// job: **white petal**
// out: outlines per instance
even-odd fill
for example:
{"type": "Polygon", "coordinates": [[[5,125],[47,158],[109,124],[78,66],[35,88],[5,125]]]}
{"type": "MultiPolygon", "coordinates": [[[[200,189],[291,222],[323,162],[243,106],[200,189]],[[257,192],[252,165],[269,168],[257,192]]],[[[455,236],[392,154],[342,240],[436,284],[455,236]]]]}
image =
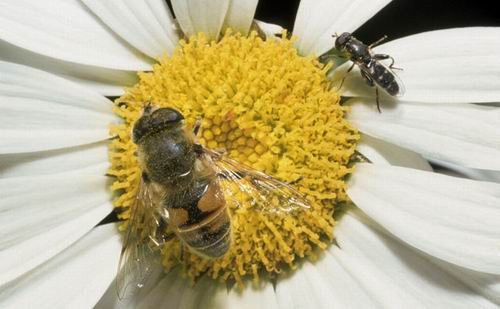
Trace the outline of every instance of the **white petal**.
{"type": "Polygon", "coordinates": [[[164,308],[168,305],[172,305],[177,309],[178,300],[178,294],[184,290],[190,288],[189,281],[181,277],[181,273],[174,269],[170,274],[166,274],[163,268],[158,264],[159,267],[154,268],[145,282],[142,288],[133,292],[136,294],[125,295],[121,300],[118,297],[116,278],[108,287],[108,288],[94,308],[96,309],[129,308],[164,308]],[[181,289],[178,289],[180,283],[184,284],[181,289]],[[173,289],[174,292],[169,292],[173,289]]]}
{"type": "Polygon", "coordinates": [[[12,62],[25,65],[52,73],[70,80],[90,88],[96,92],[108,96],[118,96],[124,93],[124,87],[133,86],[138,80],[135,72],[129,71],[123,71],[78,64],[55,59],[45,56],[23,49],[0,40],[0,61],[12,62]]]}
{"type": "Polygon", "coordinates": [[[151,60],[130,46],[106,28],[90,10],[77,0],[53,0],[47,3],[38,1],[22,0],[3,0],[0,6],[0,38],[12,44],[46,56],[71,62],[107,68],[139,71],[151,69],[151,60]]]}
{"type": "Polygon", "coordinates": [[[419,154],[384,141],[367,135],[363,135],[357,145],[357,150],[374,164],[392,165],[415,168],[418,169],[432,171],[430,164],[419,154]]]}
{"type": "Polygon", "coordinates": [[[103,176],[89,175],[76,175],[67,173],[48,176],[10,178],[0,180],[0,190],[3,194],[0,198],[0,249],[0,285],[10,281],[34,268],[60,252],[90,230],[98,223],[111,211],[110,194],[107,189],[107,178],[103,176]]]}
{"type": "Polygon", "coordinates": [[[157,286],[154,287],[144,298],[137,307],[140,308],[170,308],[175,309],[180,308],[180,304],[183,298],[184,294],[188,292],[192,288],[188,279],[182,277],[182,273],[178,268],[164,277],[157,286]]]}
{"type": "Polygon", "coordinates": [[[419,252],[382,232],[380,227],[359,212],[355,212],[356,215],[350,213],[342,217],[339,224],[335,230],[337,241],[345,257],[340,257],[349,264],[349,269],[358,270],[367,270],[366,273],[361,274],[361,278],[372,277],[378,282],[372,285],[366,285],[367,292],[373,295],[378,295],[377,300],[389,302],[388,305],[398,308],[406,307],[416,308],[410,304],[404,305],[405,298],[411,296],[410,302],[417,300],[422,304],[417,307],[434,308],[496,308],[496,306],[480,295],[475,293],[465,285],[433,263],[434,259],[419,252]],[[386,290],[390,297],[383,297],[383,293],[379,293],[378,289],[386,290]],[[397,295],[403,291],[403,298],[397,295]]]}
{"type": "Polygon", "coordinates": [[[231,0],[227,14],[225,20],[224,25],[242,33],[246,36],[250,29],[255,13],[258,2],[258,0],[231,0]]]}
{"type": "Polygon", "coordinates": [[[297,45],[299,52],[303,55],[314,53],[319,56],[334,46],[334,40],[332,37],[335,33],[352,32],[358,28],[390,2],[391,0],[302,0],[299,7],[293,31],[293,34],[298,36],[297,45]]]}
{"type": "Polygon", "coordinates": [[[279,307],[273,286],[270,282],[264,282],[262,287],[255,288],[251,286],[247,286],[244,290],[240,292],[233,288],[229,292],[228,297],[227,304],[225,308],[230,309],[234,308],[243,309],[265,308],[272,309],[278,309],[279,307]]]}
{"type": "Polygon", "coordinates": [[[212,279],[205,276],[198,281],[193,285],[189,279],[184,277],[181,270],[177,268],[165,275],[158,282],[155,277],[143,287],[134,297],[118,300],[114,282],[109,288],[103,297],[96,306],[95,309],[126,308],[130,308],[147,309],[152,308],[175,309],[183,309],[212,308],[216,309],[223,308],[232,309],[228,306],[227,297],[228,299],[226,286],[220,284],[212,279]]]}
{"type": "Polygon", "coordinates": [[[172,54],[176,46],[179,39],[174,27],[173,19],[169,11],[166,1],[162,0],[148,0],[144,1],[128,0],[109,0],[105,1],[95,0],[82,0],[102,21],[121,37],[137,49],[150,57],[155,58],[164,55],[165,53],[172,54]]]}
{"type": "Polygon", "coordinates": [[[375,308],[380,307],[377,303],[366,291],[359,283],[357,278],[346,269],[340,262],[338,257],[340,250],[336,247],[332,246],[329,252],[325,252],[316,262],[312,263],[306,261],[300,268],[291,273],[289,277],[279,279],[276,288],[276,295],[281,308],[375,308]]]}
{"type": "Polygon", "coordinates": [[[280,36],[283,32],[284,28],[276,24],[271,23],[267,23],[259,20],[254,20],[260,31],[268,38],[275,38],[275,39],[280,36]]]}
{"type": "Polygon", "coordinates": [[[355,204],[394,235],[411,245],[435,257],[460,266],[485,273],[500,274],[500,248],[497,243],[500,238],[500,226],[497,221],[500,216],[500,184],[475,181],[405,168],[363,164],[358,164],[349,182],[348,194],[355,204]]]}
{"type": "Polygon", "coordinates": [[[355,99],[350,101],[352,107],[349,118],[362,132],[415,151],[427,157],[445,161],[473,168],[500,170],[500,112],[500,108],[467,104],[456,104],[452,105],[442,104],[431,105],[411,103],[397,104],[391,107],[383,108],[382,113],[378,113],[372,104],[363,103],[361,99],[355,99]]]}
{"type": "Polygon", "coordinates": [[[5,308],[92,308],[104,292],[116,273],[121,245],[121,241],[116,226],[110,224],[95,228],[71,247],[33,271],[4,287],[0,291],[0,307],[5,308]]]}
{"type": "MultiPolygon", "coordinates": [[[[376,53],[388,54],[394,57],[396,67],[404,69],[396,72],[404,84],[407,93],[397,99],[401,101],[438,103],[484,103],[500,101],[500,61],[498,61],[498,50],[500,46],[500,27],[477,27],[475,28],[462,28],[442,30],[427,32],[392,41],[375,48],[376,53]]],[[[374,96],[373,88],[366,86],[359,73],[352,71],[344,83],[345,95],[352,96],[374,96]]]]}
{"type": "Polygon", "coordinates": [[[97,305],[95,309],[126,308],[170,308],[174,309],[183,308],[197,308],[196,305],[202,303],[205,308],[212,306],[218,309],[228,309],[239,308],[243,309],[266,308],[279,308],[277,302],[273,286],[270,283],[265,285],[262,289],[256,289],[252,287],[247,287],[244,291],[240,292],[235,289],[227,291],[226,287],[211,279],[206,278],[192,287],[190,280],[183,277],[181,270],[177,268],[166,275],[158,282],[154,280],[146,284],[133,299],[128,299],[118,300],[114,282],[97,305]]]}
{"type": "Polygon", "coordinates": [[[439,261],[438,265],[448,271],[449,273],[457,278],[472,289],[494,302],[498,305],[500,305],[500,276],[477,272],[459,267],[454,265],[439,261]]]}
{"type": "Polygon", "coordinates": [[[229,7],[230,0],[220,0],[216,1],[200,0],[172,0],[171,3],[176,17],[184,33],[188,37],[203,32],[209,40],[216,40],[218,37],[224,21],[227,12],[229,7]]]}
{"type": "Polygon", "coordinates": [[[180,309],[196,309],[201,307],[209,309],[229,308],[226,306],[228,297],[226,287],[216,283],[213,279],[205,276],[198,281],[195,285],[183,293],[178,307],[170,307],[173,309],[179,308],[180,309]]]}
{"type": "Polygon", "coordinates": [[[99,143],[57,150],[31,153],[17,154],[0,155],[0,178],[54,174],[65,172],[76,172],[82,174],[94,173],[99,168],[98,175],[104,175],[109,167],[108,154],[108,146],[106,142],[99,143]]]}
{"type": "Polygon", "coordinates": [[[0,62],[0,69],[2,73],[0,80],[0,153],[9,153],[30,152],[86,144],[106,139],[109,135],[107,125],[117,119],[111,112],[112,103],[102,96],[80,86],[48,73],[12,63],[0,62]]]}

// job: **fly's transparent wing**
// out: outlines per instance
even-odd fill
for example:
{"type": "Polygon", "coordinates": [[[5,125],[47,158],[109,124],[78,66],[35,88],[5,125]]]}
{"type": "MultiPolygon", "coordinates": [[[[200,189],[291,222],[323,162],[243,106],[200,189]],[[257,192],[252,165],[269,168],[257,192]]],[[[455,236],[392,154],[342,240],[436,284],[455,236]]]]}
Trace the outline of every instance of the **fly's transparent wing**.
{"type": "Polygon", "coordinates": [[[392,70],[392,71],[394,74],[395,79],[399,87],[399,91],[397,95],[399,97],[403,96],[405,94],[406,90],[405,86],[403,82],[399,76],[392,70]]]}
{"type": "Polygon", "coordinates": [[[230,199],[234,205],[239,208],[247,207],[253,210],[271,213],[291,213],[307,211],[310,209],[310,205],[301,193],[294,188],[291,184],[283,182],[229,158],[217,152],[205,149],[206,159],[211,161],[219,177],[219,181],[226,197],[230,199]]]}
{"type": "Polygon", "coordinates": [[[142,179],[141,181],[135,201],[131,208],[131,213],[127,228],[120,258],[118,272],[116,280],[118,297],[122,299],[135,294],[142,288],[150,275],[156,270],[161,267],[160,256],[160,249],[164,242],[167,218],[162,212],[160,201],[156,198],[148,185],[142,179]]]}

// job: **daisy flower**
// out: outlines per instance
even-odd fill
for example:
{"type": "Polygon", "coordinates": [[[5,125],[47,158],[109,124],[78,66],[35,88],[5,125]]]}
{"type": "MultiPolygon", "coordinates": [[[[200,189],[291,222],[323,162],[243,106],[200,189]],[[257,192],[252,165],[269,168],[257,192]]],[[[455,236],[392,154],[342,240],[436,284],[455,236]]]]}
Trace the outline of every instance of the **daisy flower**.
{"type": "Polygon", "coordinates": [[[500,109],[493,103],[500,101],[500,28],[487,27],[448,29],[417,34],[376,46],[375,51],[393,56],[403,71],[397,73],[405,83],[406,95],[396,98],[381,96],[382,114],[376,110],[374,92],[355,71],[350,73],[340,91],[334,84],[345,75],[346,65],[322,64],[316,59],[335,44],[331,34],[354,31],[391,1],[301,0],[291,38],[278,26],[253,20],[258,0],[172,0],[172,12],[164,0],[57,0],[49,1],[2,0],[0,11],[0,308],[196,308],[372,308],[497,308],[500,304],[500,184],[434,173],[428,161],[445,163],[474,178],[483,178],[481,170],[500,171],[500,109]],[[202,116],[200,142],[211,149],[226,148],[227,155],[285,181],[294,182],[311,204],[311,212],[302,216],[271,216],[233,211],[234,239],[230,252],[221,259],[208,261],[190,253],[179,263],[180,243],[174,238],[162,252],[163,267],[169,272],[133,300],[118,301],[114,282],[122,241],[117,223],[98,224],[112,211],[126,223],[137,188],[140,171],[130,133],[146,101],[179,109],[190,124],[202,116]],[[358,151],[364,161],[353,166],[358,151]]]}

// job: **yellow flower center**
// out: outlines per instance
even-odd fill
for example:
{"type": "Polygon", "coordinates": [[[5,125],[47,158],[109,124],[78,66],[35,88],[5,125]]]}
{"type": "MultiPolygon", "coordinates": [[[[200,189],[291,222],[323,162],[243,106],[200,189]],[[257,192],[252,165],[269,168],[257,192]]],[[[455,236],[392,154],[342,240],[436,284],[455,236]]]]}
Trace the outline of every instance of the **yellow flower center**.
{"type": "Polygon", "coordinates": [[[167,271],[180,264],[187,276],[193,279],[205,274],[215,279],[236,281],[240,285],[245,277],[257,278],[267,272],[271,278],[285,269],[294,268],[299,257],[312,256],[314,247],[326,248],[333,240],[334,212],[337,204],[347,202],[345,178],[352,170],[348,165],[355,150],[359,134],[344,118],[346,108],[340,105],[340,96],[325,77],[329,67],[321,65],[314,57],[303,57],[298,55],[292,41],[286,38],[262,40],[255,32],[246,37],[228,32],[219,42],[208,42],[203,34],[190,38],[189,42],[180,41],[180,46],[172,56],[164,56],[150,73],[139,73],[140,81],[116,101],[115,112],[124,119],[122,124],[112,126],[111,134],[117,137],[111,142],[110,153],[112,167],[108,173],[117,177],[112,187],[119,194],[114,203],[122,219],[127,220],[136,194],[141,172],[135,154],[136,146],[131,139],[131,128],[140,115],[147,101],[158,107],[174,107],[183,113],[189,126],[199,117],[203,121],[198,141],[210,149],[224,149],[228,156],[286,182],[297,182],[293,184],[311,203],[311,210],[298,215],[273,215],[251,211],[235,211],[235,205],[228,205],[232,221],[233,239],[229,252],[222,258],[210,260],[191,252],[176,238],[166,243],[162,249],[163,263],[167,271]]]}

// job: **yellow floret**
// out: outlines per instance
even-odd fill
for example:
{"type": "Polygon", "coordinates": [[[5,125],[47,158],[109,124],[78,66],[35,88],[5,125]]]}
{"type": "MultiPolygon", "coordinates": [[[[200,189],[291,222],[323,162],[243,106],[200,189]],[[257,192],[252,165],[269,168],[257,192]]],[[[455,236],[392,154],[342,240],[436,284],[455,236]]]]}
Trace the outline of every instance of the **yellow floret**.
{"type": "MultiPolygon", "coordinates": [[[[208,42],[203,34],[191,37],[188,42],[182,41],[173,55],[163,57],[150,73],[141,73],[139,82],[116,101],[115,111],[125,122],[111,127],[111,134],[118,137],[111,142],[110,155],[112,166],[109,173],[117,178],[112,188],[120,194],[113,204],[120,209],[120,218],[128,219],[130,206],[136,194],[140,171],[134,152],[136,148],[131,139],[131,128],[140,115],[147,101],[159,107],[174,107],[183,113],[189,125],[193,125],[198,118],[202,119],[202,126],[198,141],[210,148],[224,148],[228,156],[287,182],[293,182],[295,187],[303,193],[312,206],[310,211],[293,215],[288,214],[272,215],[229,205],[233,234],[233,242],[229,253],[220,259],[208,260],[186,250],[180,263],[181,244],[177,238],[169,242],[162,251],[164,268],[169,269],[181,263],[186,275],[194,279],[206,273],[215,279],[241,281],[247,276],[259,281],[259,272],[267,272],[272,276],[281,272],[284,267],[294,268],[298,257],[312,256],[315,247],[325,248],[332,242],[334,221],[332,215],[337,204],[347,201],[345,178],[352,171],[348,164],[360,135],[344,118],[346,110],[339,102],[339,94],[331,88],[325,75],[326,69],[315,58],[298,56],[292,41],[283,36],[280,40],[263,40],[254,33],[246,37],[228,32],[219,42],[208,42]]],[[[279,200],[270,200],[271,205],[279,206],[279,200]]]]}

